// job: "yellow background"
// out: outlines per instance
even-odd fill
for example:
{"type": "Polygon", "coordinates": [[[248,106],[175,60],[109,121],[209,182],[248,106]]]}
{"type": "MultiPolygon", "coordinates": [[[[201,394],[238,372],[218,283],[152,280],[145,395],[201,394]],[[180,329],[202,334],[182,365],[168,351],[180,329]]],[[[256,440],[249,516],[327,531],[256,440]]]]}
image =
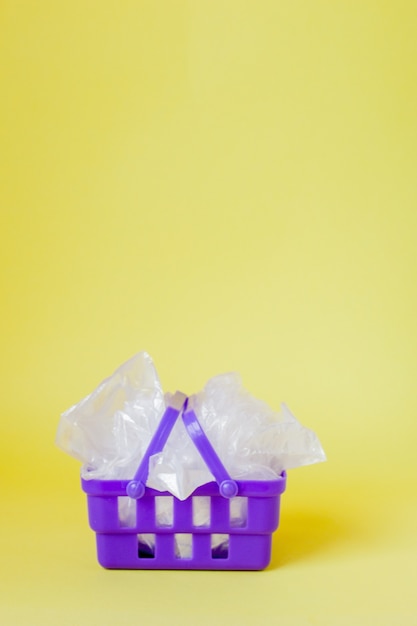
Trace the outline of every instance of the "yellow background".
{"type": "Polygon", "coordinates": [[[1,401],[0,620],[2,624],[110,626],[124,624],[278,624],[286,626],[417,625],[417,465],[416,460],[417,288],[417,5],[414,0],[174,1],[3,1],[0,6],[1,401]],[[83,397],[125,360],[142,349],[153,356],[165,390],[197,391],[214,374],[237,369],[250,392],[277,408],[284,399],[301,421],[317,432],[328,454],[328,463],[290,471],[270,568],[261,573],[159,572],[111,572],[99,568],[78,475],[80,465],[53,446],[60,413],[83,397]]]}

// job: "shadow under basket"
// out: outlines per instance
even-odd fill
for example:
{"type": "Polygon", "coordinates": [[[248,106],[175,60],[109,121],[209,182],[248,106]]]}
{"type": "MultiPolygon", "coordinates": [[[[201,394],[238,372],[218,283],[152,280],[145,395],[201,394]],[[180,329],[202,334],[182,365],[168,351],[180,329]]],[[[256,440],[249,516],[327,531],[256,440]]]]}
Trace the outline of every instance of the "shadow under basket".
{"type": "Polygon", "coordinates": [[[208,440],[187,397],[177,391],[162,419],[133,480],[112,480],[82,479],[82,488],[87,493],[89,524],[96,533],[98,562],[105,568],[118,569],[167,569],[232,570],[261,570],[268,566],[271,558],[272,534],[278,527],[281,495],[286,487],[286,472],[273,481],[235,481],[231,479],[208,440]],[[163,448],[174,424],[180,413],[191,438],[216,480],[200,487],[187,499],[179,500],[167,492],[161,492],[145,487],[149,458],[163,448]],[[130,497],[134,513],[127,522],[120,513],[121,506],[130,497]],[[203,498],[208,514],[202,522],[195,513],[203,498]],[[162,522],[158,514],[160,504],[169,514],[162,522]]]}

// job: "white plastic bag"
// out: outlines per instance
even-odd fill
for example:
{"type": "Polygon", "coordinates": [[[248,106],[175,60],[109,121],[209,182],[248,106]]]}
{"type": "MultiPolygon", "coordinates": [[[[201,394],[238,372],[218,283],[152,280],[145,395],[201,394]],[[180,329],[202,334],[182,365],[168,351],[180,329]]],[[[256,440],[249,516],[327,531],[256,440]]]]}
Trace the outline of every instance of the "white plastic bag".
{"type": "MultiPolygon", "coordinates": [[[[57,434],[57,444],[65,451],[83,462],[82,474],[85,479],[132,479],[167,406],[153,362],[147,353],[141,352],[118,368],[113,375],[103,381],[95,391],[62,415],[57,434]]],[[[274,412],[267,404],[251,396],[244,388],[238,374],[224,374],[211,379],[196,397],[195,408],[200,423],[230,476],[236,480],[268,480],[276,478],[283,470],[326,460],[325,454],[316,435],[300,424],[284,404],[280,413],[274,412]]],[[[188,434],[182,420],[178,419],[163,450],[151,457],[146,485],[160,491],[167,491],[182,500],[190,496],[196,488],[214,479],[188,434]]]]}

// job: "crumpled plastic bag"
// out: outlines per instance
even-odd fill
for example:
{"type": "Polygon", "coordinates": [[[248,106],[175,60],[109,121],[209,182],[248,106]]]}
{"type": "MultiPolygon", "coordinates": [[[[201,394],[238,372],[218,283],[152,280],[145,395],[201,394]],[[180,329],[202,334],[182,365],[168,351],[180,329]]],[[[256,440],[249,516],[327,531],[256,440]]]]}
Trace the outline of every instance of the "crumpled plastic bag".
{"type": "MultiPolygon", "coordinates": [[[[229,474],[234,480],[274,480],[285,470],[326,460],[325,454],[315,433],[300,424],[285,404],[281,404],[281,412],[275,412],[265,403],[251,396],[244,388],[238,373],[215,376],[196,397],[195,410],[204,431],[229,474]]],[[[167,490],[180,499],[185,499],[199,486],[214,479],[191,440],[183,423],[179,420],[175,426],[163,451],[151,457],[147,485],[161,491],[167,490]]]]}
{"type": "MultiPolygon", "coordinates": [[[[65,451],[83,462],[82,476],[87,479],[132,479],[170,399],[165,397],[152,360],[147,353],[141,352],[117,369],[114,374],[102,382],[96,390],[62,415],[55,442],[65,451]]],[[[204,431],[231,477],[236,480],[268,480],[276,478],[283,470],[326,460],[325,454],[316,435],[300,424],[284,404],[280,413],[274,412],[267,404],[251,396],[244,388],[238,374],[231,373],[213,377],[195,399],[195,411],[204,431]]],[[[167,491],[183,501],[198,487],[214,479],[189,436],[182,420],[178,419],[173,428],[164,449],[150,458],[147,486],[162,491],[167,491]]]]}
{"type": "Polygon", "coordinates": [[[88,396],[62,414],[55,440],[59,448],[83,462],[81,473],[84,479],[121,479],[133,477],[138,465],[146,450],[165,409],[164,395],[152,360],[147,353],[141,352],[119,367],[110,377],[106,379],[88,396]]]}

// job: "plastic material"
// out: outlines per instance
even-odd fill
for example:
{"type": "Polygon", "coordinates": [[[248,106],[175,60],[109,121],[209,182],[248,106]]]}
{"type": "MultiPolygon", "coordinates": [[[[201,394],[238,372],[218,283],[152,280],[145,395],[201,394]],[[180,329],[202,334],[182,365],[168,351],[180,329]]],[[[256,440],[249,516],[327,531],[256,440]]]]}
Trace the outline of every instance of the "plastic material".
{"type": "MultiPolygon", "coordinates": [[[[208,440],[231,477],[235,480],[272,480],[278,477],[284,470],[325,460],[325,454],[315,433],[301,425],[284,404],[280,412],[273,411],[265,402],[253,397],[244,387],[238,374],[232,373],[217,376],[208,381],[203,390],[190,398],[194,412],[208,440]]],[[[147,483],[148,487],[162,491],[169,491],[181,500],[187,498],[200,486],[213,479],[203,462],[204,454],[196,449],[182,420],[178,420],[163,451],[151,456],[147,483]]]]}
{"type": "MultiPolygon", "coordinates": [[[[210,379],[199,393],[191,397],[183,419],[176,419],[185,402],[185,396],[180,394],[175,399],[169,394],[164,394],[153,361],[147,353],[141,352],[122,365],[88,396],[62,414],[55,441],[66,452],[82,461],[81,475],[88,480],[130,480],[128,493],[131,498],[143,498],[145,486],[161,492],[167,491],[180,500],[190,497],[195,490],[216,478],[222,494],[233,498],[236,493],[236,483],[227,481],[225,471],[234,480],[275,480],[284,470],[325,460],[325,454],[315,433],[301,425],[284,404],[279,414],[262,401],[251,396],[236,373],[223,374],[210,379]],[[161,427],[161,420],[168,405],[174,426],[161,427]],[[214,448],[217,460],[208,465],[206,456],[214,448]],[[205,437],[198,436],[202,429],[205,437]]],[[[135,514],[133,503],[128,498],[121,505],[121,514],[128,525],[135,514]]],[[[162,506],[156,513],[163,519],[165,512],[162,506]]]]}
{"type": "Polygon", "coordinates": [[[236,496],[238,492],[237,483],[231,479],[224,466],[221,462],[214,449],[205,435],[201,426],[192,407],[193,402],[193,398],[191,398],[185,411],[182,416],[183,421],[191,438],[204,461],[219,485],[219,490],[221,495],[228,498],[236,496]]]}
{"type": "Polygon", "coordinates": [[[272,534],[278,527],[280,498],[286,487],[285,471],[276,479],[267,481],[251,480],[234,481],[230,477],[207,438],[195,414],[192,401],[188,403],[185,395],[177,392],[168,406],[132,481],[88,479],[82,478],[82,488],[87,494],[90,527],[97,533],[97,553],[100,564],[107,568],[134,569],[199,569],[252,570],[264,569],[270,563],[272,534]],[[145,486],[147,470],[146,464],[152,454],[162,449],[180,413],[189,434],[216,481],[201,486],[187,499],[179,500],[167,492],[160,492],[145,486]],[[127,525],[120,515],[119,504],[127,495],[134,498],[136,516],[127,525]],[[173,518],[164,524],[157,515],[157,499],[168,498],[173,502],[173,518]],[[193,514],[193,505],[202,499],[209,500],[209,519],[202,524],[193,514]],[[243,501],[246,506],[244,518],[234,515],[237,506],[241,507],[243,501]]]}
{"type": "Polygon", "coordinates": [[[163,449],[174,425],[180,413],[184,407],[187,401],[187,396],[181,392],[177,392],[171,399],[170,404],[167,408],[149,445],[136,472],[133,480],[129,482],[127,489],[127,495],[132,498],[140,498],[144,495],[145,487],[149,469],[149,458],[163,449]]]}
{"type": "Polygon", "coordinates": [[[89,395],[62,414],[56,437],[56,444],[67,453],[82,461],[81,474],[88,479],[130,479],[136,470],[139,461],[143,456],[166,408],[163,391],[151,357],[146,352],[141,352],[130,359],[105,380],[89,395]]]}

